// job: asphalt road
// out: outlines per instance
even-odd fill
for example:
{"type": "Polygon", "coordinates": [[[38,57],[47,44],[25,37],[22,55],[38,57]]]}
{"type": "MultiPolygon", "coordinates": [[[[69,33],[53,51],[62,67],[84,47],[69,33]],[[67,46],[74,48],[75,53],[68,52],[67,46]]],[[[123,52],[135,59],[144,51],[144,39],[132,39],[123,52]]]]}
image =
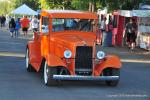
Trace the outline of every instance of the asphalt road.
{"type": "Polygon", "coordinates": [[[106,86],[103,82],[75,82],[77,81],[69,82],[63,82],[60,86],[50,87],[45,86],[43,82],[42,75],[41,73],[28,73],[25,68],[25,61],[24,57],[25,51],[25,47],[28,40],[29,39],[21,38],[11,38],[8,32],[0,30],[0,100],[67,100],[121,100],[150,100],[150,53],[142,50],[138,49],[133,52],[129,51],[125,48],[114,47],[108,48],[103,48],[106,52],[110,53],[110,51],[114,54],[116,54],[121,57],[123,65],[121,71],[121,76],[119,85],[116,87],[110,87],[106,86]]]}

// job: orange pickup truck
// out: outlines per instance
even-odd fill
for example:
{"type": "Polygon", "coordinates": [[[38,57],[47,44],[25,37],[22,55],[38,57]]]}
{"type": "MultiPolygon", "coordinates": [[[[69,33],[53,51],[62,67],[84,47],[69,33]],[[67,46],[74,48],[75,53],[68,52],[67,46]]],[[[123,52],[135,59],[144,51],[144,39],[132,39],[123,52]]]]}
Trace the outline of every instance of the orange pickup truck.
{"type": "Polygon", "coordinates": [[[59,82],[57,81],[66,80],[81,80],[86,81],[84,80],[93,81],[105,81],[107,85],[112,86],[117,86],[117,85],[119,81],[121,64],[120,60],[117,56],[113,55],[107,55],[104,51],[96,49],[96,37],[98,18],[96,14],[94,13],[78,11],[66,10],[43,10],[41,13],[40,24],[40,28],[39,32],[35,32],[33,40],[28,42],[26,50],[26,68],[28,72],[37,71],[37,72],[42,71],[43,73],[43,79],[45,84],[49,86],[50,85],[55,85],[59,82]]]}

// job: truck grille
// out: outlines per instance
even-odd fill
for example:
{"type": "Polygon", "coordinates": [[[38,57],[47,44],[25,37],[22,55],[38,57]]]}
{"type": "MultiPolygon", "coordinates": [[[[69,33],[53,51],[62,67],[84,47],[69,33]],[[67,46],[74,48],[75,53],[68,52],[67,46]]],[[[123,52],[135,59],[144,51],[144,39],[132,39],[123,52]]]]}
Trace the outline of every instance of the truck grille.
{"type": "Polygon", "coordinates": [[[92,73],[92,64],[93,66],[92,61],[92,50],[93,52],[92,47],[86,46],[79,46],[76,48],[75,63],[75,73],[78,75],[91,75],[92,73]]]}

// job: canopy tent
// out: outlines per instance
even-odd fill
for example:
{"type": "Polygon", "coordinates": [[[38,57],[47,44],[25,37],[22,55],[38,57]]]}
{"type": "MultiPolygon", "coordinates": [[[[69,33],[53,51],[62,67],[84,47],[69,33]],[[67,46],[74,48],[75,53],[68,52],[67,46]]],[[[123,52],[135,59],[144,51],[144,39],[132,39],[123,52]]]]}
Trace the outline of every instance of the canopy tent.
{"type": "Polygon", "coordinates": [[[128,17],[132,17],[132,11],[130,10],[120,10],[118,11],[121,16],[128,17]]]}
{"type": "Polygon", "coordinates": [[[150,10],[119,10],[117,13],[121,16],[128,17],[150,17],[150,10]]]}
{"type": "Polygon", "coordinates": [[[143,10],[150,10],[150,5],[148,4],[143,4],[145,5],[141,5],[140,9],[143,10]]]}
{"type": "Polygon", "coordinates": [[[150,10],[133,10],[132,12],[133,16],[142,17],[150,17],[150,10]]]}
{"type": "Polygon", "coordinates": [[[150,17],[150,4],[143,3],[142,5],[141,3],[139,9],[141,10],[134,10],[132,11],[133,15],[133,16],[142,17],[150,17]]]}
{"type": "Polygon", "coordinates": [[[27,6],[28,5],[23,4],[23,5],[19,7],[11,12],[12,14],[16,14],[29,15],[37,15],[38,13],[27,6]]]}

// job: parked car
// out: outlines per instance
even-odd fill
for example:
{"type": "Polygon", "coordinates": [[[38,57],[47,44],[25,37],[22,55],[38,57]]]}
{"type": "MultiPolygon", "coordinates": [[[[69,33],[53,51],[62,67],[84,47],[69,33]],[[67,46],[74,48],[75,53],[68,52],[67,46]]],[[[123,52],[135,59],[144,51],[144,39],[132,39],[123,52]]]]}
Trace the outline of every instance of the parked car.
{"type": "Polygon", "coordinates": [[[50,85],[54,85],[58,84],[58,81],[65,80],[78,80],[101,81],[105,81],[107,85],[113,86],[117,85],[119,81],[121,64],[119,57],[118,57],[114,55],[110,55],[104,54],[106,53],[101,50],[97,50],[95,44],[96,46],[96,35],[98,19],[96,14],[94,13],[78,11],[64,10],[43,10],[42,12],[41,10],[40,27],[40,31],[36,33],[34,33],[34,38],[33,40],[28,42],[26,50],[26,68],[28,72],[37,71],[37,72],[42,71],[43,73],[43,79],[45,84],[49,86],[50,85]]]}

